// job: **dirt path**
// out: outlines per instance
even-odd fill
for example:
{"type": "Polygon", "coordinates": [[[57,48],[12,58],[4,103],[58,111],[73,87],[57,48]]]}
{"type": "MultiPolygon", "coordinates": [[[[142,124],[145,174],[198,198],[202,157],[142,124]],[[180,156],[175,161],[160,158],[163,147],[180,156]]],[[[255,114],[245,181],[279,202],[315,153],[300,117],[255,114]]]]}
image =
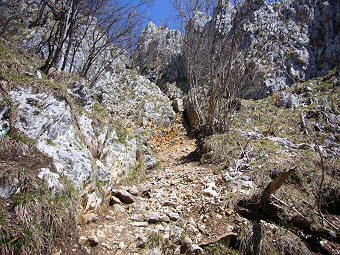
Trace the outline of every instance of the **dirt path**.
{"type": "MultiPolygon", "coordinates": [[[[86,247],[89,254],[114,254],[118,255],[133,254],[162,254],[156,247],[165,243],[179,243],[186,237],[192,245],[217,239],[232,230],[230,222],[235,220],[235,216],[226,203],[227,194],[222,176],[212,165],[203,165],[196,161],[189,162],[183,159],[195,150],[195,140],[188,138],[182,128],[180,133],[170,146],[158,152],[157,157],[161,165],[161,170],[151,173],[149,180],[134,187],[120,187],[121,190],[129,191],[134,202],[130,204],[117,203],[107,209],[102,218],[95,222],[81,226],[81,235],[85,237],[97,237],[99,243],[92,247],[86,247]]],[[[178,250],[180,246],[173,245],[173,250],[178,250]]],[[[172,250],[169,254],[174,254],[172,250]]],[[[95,244],[97,240],[93,240],[95,244]]]]}

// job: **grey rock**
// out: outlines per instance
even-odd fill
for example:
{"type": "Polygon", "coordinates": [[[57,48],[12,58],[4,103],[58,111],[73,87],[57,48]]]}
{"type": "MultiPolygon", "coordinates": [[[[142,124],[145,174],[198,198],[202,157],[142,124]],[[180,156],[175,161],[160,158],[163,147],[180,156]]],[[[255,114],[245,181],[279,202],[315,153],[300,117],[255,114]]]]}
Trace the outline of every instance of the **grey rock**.
{"type": "Polygon", "coordinates": [[[132,226],[137,227],[148,227],[149,226],[148,222],[134,222],[132,225],[132,226]]]}
{"type": "Polygon", "coordinates": [[[148,203],[141,201],[137,201],[139,202],[135,202],[133,205],[133,212],[136,213],[141,213],[145,212],[148,207],[148,203]]]}
{"type": "Polygon", "coordinates": [[[171,220],[176,221],[180,218],[180,215],[177,213],[173,212],[169,212],[168,214],[167,212],[167,215],[171,220]]]}
{"type": "Polygon", "coordinates": [[[119,204],[115,204],[114,206],[113,204],[113,209],[116,213],[120,214],[124,214],[126,212],[125,208],[121,205],[119,204]]]}
{"type": "Polygon", "coordinates": [[[88,224],[92,222],[96,222],[98,219],[98,215],[94,213],[87,213],[89,214],[85,214],[80,217],[83,219],[84,223],[88,224]]]}
{"type": "Polygon", "coordinates": [[[147,244],[148,240],[148,238],[143,235],[140,236],[139,235],[136,241],[136,246],[139,248],[145,248],[147,244]]]}
{"type": "Polygon", "coordinates": [[[128,192],[134,196],[138,196],[139,192],[136,186],[134,186],[129,188],[128,187],[128,192]]]}
{"type": "Polygon", "coordinates": [[[130,204],[134,203],[134,199],[132,195],[128,192],[125,190],[113,190],[112,193],[112,195],[116,196],[121,202],[126,204],[130,204]]]}
{"type": "Polygon", "coordinates": [[[202,254],[204,253],[203,249],[199,246],[195,244],[193,245],[192,246],[191,250],[192,254],[199,255],[197,254],[202,254]]]}
{"type": "Polygon", "coordinates": [[[154,156],[146,155],[145,156],[145,166],[147,170],[150,170],[155,168],[157,164],[157,160],[154,156]]]}
{"type": "Polygon", "coordinates": [[[173,104],[174,111],[177,113],[180,113],[184,111],[184,103],[182,99],[176,98],[178,99],[174,99],[173,104]]]}
{"type": "Polygon", "coordinates": [[[183,37],[179,31],[170,29],[164,26],[158,27],[154,24],[150,22],[141,34],[136,58],[136,62],[140,69],[141,73],[147,76],[150,80],[160,84],[167,82],[173,82],[177,80],[183,79],[182,49],[183,37]]]}
{"type": "Polygon", "coordinates": [[[155,212],[150,215],[149,214],[148,221],[150,223],[155,223],[166,222],[170,222],[170,218],[166,215],[163,215],[155,212]]]}
{"type": "Polygon", "coordinates": [[[275,105],[278,107],[289,108],[294,108],[298,106],[299,105],[299,101],[296,95],[291,94],[283,92],[280,92],[276,94],[278,96],[275,98],[279,99],[275,101],[275,105]]]}
{"type": "Polygon", "coordinates": [[[60,178],[59,174],[51,172],[48,168],[42,168],[41,170],[40,168],[40,172],[38,175],[39,178],[46,181],[48,185],[48,188],[55,192],[59,190],[59,191],[64,189],[64,186],[60,183],[59,178],[60,178]]]}
{"type": "Polygon", "coordinates": [[[149,255],[163,255],[163,254],[160,248],[156,247],[158,248],[154,248],[150,250],[145,254],[149,255]]]}
{"type": "Polygon", "coordinates": [[[87,238],[89,243],[91,247],[94,247],[98,245],[99,244],[99,240],[97,236],[90,236],[87,238]]]}
{"type": "Polygon", "coordinates": [[[121,200],[118,198],[114,196],[111,196],[109,200],[109,205],[113,206],[115,204],[122,204],[121,200]]]}
{"type": "Polygon", "coordinates": [[[216,187],[215,183],[211,182],[210,182],[206,184],[206,188],[204,189],[203,189],[202,193],[208,196],[214,197],[218,197],[219,195],[220,194],[216,191],[216,187]]]}
{"type": "Polygon", "coordinates": [[[10,109],[5,102],[1,94],[0,96],[0,138],[1,138],[8,133],[9,129],[9,111],[10,109]]]}

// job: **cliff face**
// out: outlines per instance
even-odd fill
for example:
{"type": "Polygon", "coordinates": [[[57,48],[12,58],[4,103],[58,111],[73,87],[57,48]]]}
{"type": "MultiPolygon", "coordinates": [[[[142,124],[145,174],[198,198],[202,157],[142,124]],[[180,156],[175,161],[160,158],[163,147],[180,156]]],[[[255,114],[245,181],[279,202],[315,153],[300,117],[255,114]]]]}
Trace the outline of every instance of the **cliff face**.
{"type": "MultiPolygon", "coordinates": [[[[256,63],[258,71],[255,73],[249,72],[242,87],[242,96],[248,98],[263,98],[294,83],[304,81],[310,78],[323,75],[337,66],[340,60],[339,21],[340,6],[339,2],[334,0],[326,1],[308,1],[296,0],[273,4],[269,4],[261,0],[257,1],[251,0],[245,2],[236,9],[232,5],[222,1],[216,6],[212,18],[198,12],[188,24],[187,29],[188,34],[208,34],[212,36],[218,34],[228,38],[233,38],[234,29],[237,19],[243,22],[242,33],[246,34],[242,42],[243,51],[250,56],[244,61],[254,61],[252,57],[267,39],[275,41],[267,52],[264,60],[256,63]]],[[[185,61],[174,61],[174,59],[183,59],[183,37],[177,33],[166,28],[157,28],[150,23],[142,34],[139,51],[137,57],[137,63],[141,68],[141,73],[148,74],[150,78],[162,82],[172,82],[177,79],[185,76],[185,61]],[[173,76],[167,75],[167,70],[172,70],[173,76]]]]}
{"type": "Polygon", "coordinates": [[[166,27],[158,27],[151,22],[150,22],[141,34],[136,59],[136,65],[140,67],[140,72],[145,75],[151,80],[159,84],[162,84],[166,82],[174,82],[183,78],[183,68],[182,57],[183,37],[179,31],[170,29],[166,27]]]}

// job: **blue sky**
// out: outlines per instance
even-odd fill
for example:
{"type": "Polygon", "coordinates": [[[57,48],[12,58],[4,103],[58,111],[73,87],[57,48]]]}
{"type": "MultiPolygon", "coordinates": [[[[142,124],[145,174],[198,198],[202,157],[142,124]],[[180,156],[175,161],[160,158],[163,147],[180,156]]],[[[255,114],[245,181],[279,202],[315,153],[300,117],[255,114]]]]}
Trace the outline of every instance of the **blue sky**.
{"type": "Polygon", "coordinates": [[[171,0],[154,0],[154,3],[148,11],[149,11],[149,16],[151,21],[157,25],[167,25],[171,28],[174,28],[174,10],[171,3],[171,0]]]}
{"type": "MultiPolygon", "coordinates": [[[[145,10],[144,16],[148,18],[149,19],[145,21],[145,27],[149,21],[151,21],[157,25],[157,26],[166,25],[170,28],[173,29],[179,28],[177,27],[174,17],[175,15],[175,11],[173,7],[171,1],[173,0],[153,0],[153,4],[148,7],[144,7],[144,12],[145,10]]],[[[123,3],[136,3],[139,1],[137,0],[117,0],[122,2],[123,3]]]]}

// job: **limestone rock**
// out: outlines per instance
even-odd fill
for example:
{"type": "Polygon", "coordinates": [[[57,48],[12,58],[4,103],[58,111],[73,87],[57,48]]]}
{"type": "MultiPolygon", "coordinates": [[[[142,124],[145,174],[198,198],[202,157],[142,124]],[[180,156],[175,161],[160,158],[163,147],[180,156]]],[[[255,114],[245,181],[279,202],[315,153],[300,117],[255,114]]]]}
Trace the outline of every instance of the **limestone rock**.
{"type": "Polygon", "coordinates": [[[167,215],[171,220],[176,221],[180,218],[180,215],[177,213],[173,212],[169,212],[168,214],[167,212],[167,215]]]}
{"type": "Polygon", "coordinates": [[[163,215],[155,212],[151,214],[150,214],[148,218],[148,222],[151,223],[168,222],[170,222],[170,218],[166,215],[163,215]]]}
{"type": "Polygon", "coordinates": [[[211,182],[207,183],[206,187],[203,191],[202,190],[203,194],[213,197],[218,197],[219,195],[217,191],[216,192],[216,187],[215,183],[211,182]]]}
{"type": "Polygon", "coordinates": [[[97,236],[90,236],[87,238],[89,243],[91,247],[94,247],[98,245],[99,244],[99,240],[97,236]]]}
{"type": "Polygon", "coordinates": [[[128,192],[125,190],[114,190],[113,189],[112,194],[115,196],[123,203],[127,204],[131,204],[134,203],[134,199],[132,195],[128,192]]]}
{"type": "Polygon", "coordinates": [[[154,24],[150,22],[141,34],[136,58],[136,62],[139,67],[142,74],[146,75],[150,80],[160,84],[167,82],[173,82],[183,78],[182,49],[183,37],[179,31],[170,29],[164,26],[158,27],[154,24]]]}
{"type": "Polygon", "coordinates": [[[136,246],[139,248],[145,248],[146,245],[148,240],[147,237],[146,237],[142,235],[138,237],[136,241],[136,246]]]}

